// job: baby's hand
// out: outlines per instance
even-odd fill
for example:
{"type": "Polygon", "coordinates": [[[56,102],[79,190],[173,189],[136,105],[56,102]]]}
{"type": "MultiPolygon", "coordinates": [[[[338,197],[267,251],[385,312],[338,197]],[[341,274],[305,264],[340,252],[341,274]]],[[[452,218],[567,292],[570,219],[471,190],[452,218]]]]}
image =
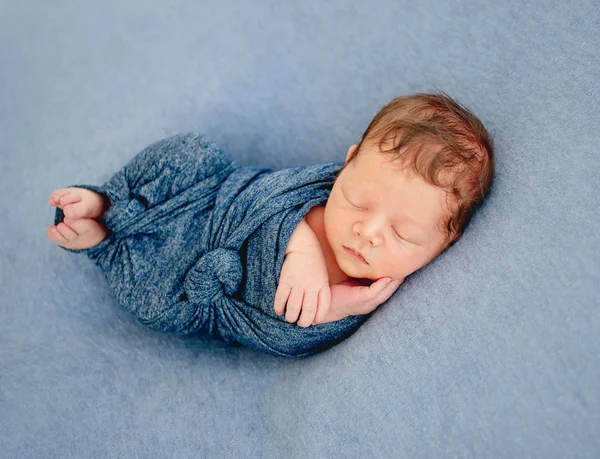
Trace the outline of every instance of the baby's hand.
{"type": "Polygon", "coordinates": [[[282,315],[287,306],[286,321],[291,323],[296,322],[301,310],[301,316],[296,325],[306,328],[318,320],[322,320],[326,317],[330,307],[331,297],[327,268],[321,247],[310,247],[305,250],[291,252],[286,255],[281,271],[279,284],[275,296],[274,309],[277,314],[282,315]]]}
{"type": "MultiPolygon", "coordinates": [[[[330,314],[331,320],[337,320],[349,316],[363,315],[372,312],[380,305],[389,299],[402,283],[404,279],[400,280],[392,280],[389,277],[381,278],[374,282],[369,286],[365,286],[357,281],[352,279],[331,286],[331,299],[330,314]]],[[[315,322],[315,324],[324,323],[328,321],[321,322],[315,322]]]]}

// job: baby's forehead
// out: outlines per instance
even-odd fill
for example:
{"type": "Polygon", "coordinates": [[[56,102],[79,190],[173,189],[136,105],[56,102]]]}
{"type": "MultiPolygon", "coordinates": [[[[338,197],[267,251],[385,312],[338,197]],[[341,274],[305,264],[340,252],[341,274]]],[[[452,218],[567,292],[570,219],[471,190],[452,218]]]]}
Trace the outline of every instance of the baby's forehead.
{"type": "Polygon", "coordinates": [[[369,184],[369,183],[384,184],[389,183],[394,184],[399,182],[417,180],[424,180],[416,170],[412,167],[403,163],[399,160],[391,157],[386,157],[376,161],[366,161],[358,162],[354,170],[353,178],[356,183],[369,184]]]}

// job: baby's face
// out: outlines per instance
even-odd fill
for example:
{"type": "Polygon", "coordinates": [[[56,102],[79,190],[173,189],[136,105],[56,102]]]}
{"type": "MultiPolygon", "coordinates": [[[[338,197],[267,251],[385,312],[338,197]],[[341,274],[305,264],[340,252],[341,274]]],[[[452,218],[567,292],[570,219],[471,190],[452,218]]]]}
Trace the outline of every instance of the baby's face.
{"type": "MultiPolygon", "coordinates": [[[[389,276],[393,279],[402,279],[424,266],[440,254],[445,247],[445,235],[438,227],[445,213],[446,193],[441,189],[429,184],[417,175],[411,177],[390,161],[390,156],[382,153],[378,148],[364,145],[359,156],[340,173],[334,185],[325,208],[324,217],[325,232],[340,269],[353,278],[376,279],[389,276]],[[366,263],[349,253],[344,247],[356,250],[361,253],[366,263]]],[[[356,152],[357,144],[349,149],[346,161],[356,152]]]]}

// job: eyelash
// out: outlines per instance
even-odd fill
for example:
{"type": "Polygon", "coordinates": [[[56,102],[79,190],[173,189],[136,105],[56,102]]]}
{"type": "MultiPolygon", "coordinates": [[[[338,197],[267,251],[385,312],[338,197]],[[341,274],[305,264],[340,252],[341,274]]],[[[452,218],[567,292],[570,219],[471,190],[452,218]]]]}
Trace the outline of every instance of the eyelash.
{"type": "Polygon", "coordinates": [[[364,209],[359,207],[353,204],[348,200],[349,203],[354,207],[361,210],[366,210],[364,209]]]}
{"type": "MultiPolygon", "coordinates": [[[[399,240],[408,242],[410,241],[407,241],[398,234],[395,229],[392,228],[393,232],[395,235],[399,240]]],[[[359,207],[353,204],[346,198],[346,199],[350,205],[351,205],[355,208],[361,210],[366,210],[364,209],[359,207]]]]}

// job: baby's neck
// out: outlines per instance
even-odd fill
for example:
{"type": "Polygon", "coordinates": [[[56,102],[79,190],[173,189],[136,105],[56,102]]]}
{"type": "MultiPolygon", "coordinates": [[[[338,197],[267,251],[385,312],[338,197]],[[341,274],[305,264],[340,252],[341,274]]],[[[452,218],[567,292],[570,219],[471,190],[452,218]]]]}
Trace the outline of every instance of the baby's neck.
{"type": "Polygon", "coordinates": [[[336,261],[335,256],[327,239],[324,224],[324,214],[325,206],[316,206],[309,211],[305,218],[306,221],[318,238],[325,258],[329,279],[330,285],[335,285],[347,280],[352,279],[340,269],[336,261]]]}

